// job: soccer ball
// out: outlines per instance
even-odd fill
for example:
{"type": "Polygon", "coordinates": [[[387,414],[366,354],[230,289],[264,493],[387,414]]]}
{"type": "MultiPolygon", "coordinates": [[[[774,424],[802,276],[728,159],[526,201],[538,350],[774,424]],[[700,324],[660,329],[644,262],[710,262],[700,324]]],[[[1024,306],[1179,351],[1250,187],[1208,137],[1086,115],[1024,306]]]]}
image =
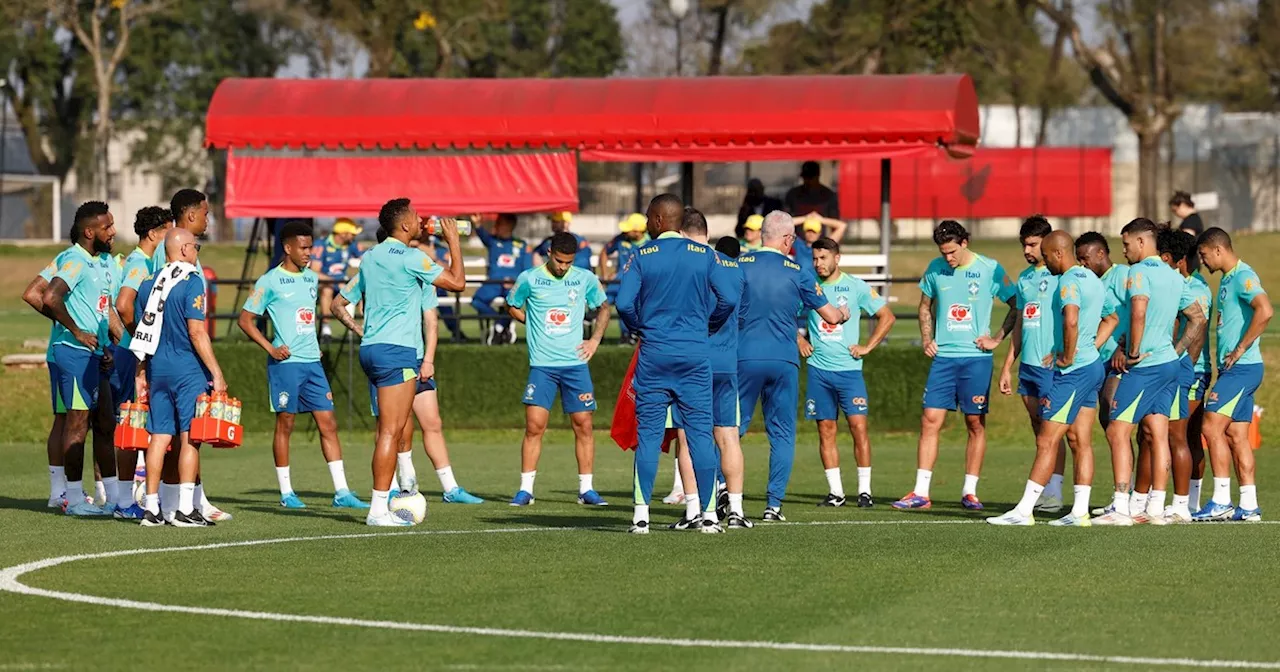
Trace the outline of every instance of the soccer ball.
{"type": "Polygon", "coordinates": [[[133,498],[136,504],[141,507],[145,506],[146,485],[144,481],[139,481],[135,480],[132,490],[133,498]]]}
{"type": "Polygon", "coordinates": [[[415,525],[423,522],[427,514],[427,502],[423,494],[416,493],[399,495],[391,499],[388,504],[388,508],[393,515],[406,520],[410,520],[415,525]]]}

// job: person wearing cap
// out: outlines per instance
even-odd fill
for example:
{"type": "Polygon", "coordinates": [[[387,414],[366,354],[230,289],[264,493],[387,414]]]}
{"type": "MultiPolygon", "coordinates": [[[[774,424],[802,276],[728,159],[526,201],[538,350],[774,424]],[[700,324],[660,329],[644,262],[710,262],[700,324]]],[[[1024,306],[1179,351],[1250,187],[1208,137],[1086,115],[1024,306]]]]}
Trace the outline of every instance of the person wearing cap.
{"type": "Polygon", "coordinates": [[[488,252],[486,281],[473,294],[471,305],[482,318],[493,321],[485,341],[489,345],[504,342],[515,344],[516,336],[510,318],[499,314],[492,304],[509,292],[520,273],[530,268],[531,250],[524,240],[513,236],[518,217],[511,213],[500,213],[494,222],[492,234],[481,222],[477,222],[476,234],[488,252]]]}
{"type": "MultiPolygon", "coordinates": [[[[551,214],[551,226],[553,234],[563,232],[569,232],[577,241],[578,245],[573,264],[575,266],[589,271],[592,270],[591,260],[592,252],[589,242],[583,237],[570,231],[570,227],[572,220],[572,213],[565,211],[560,211],[551,214]]],[[[550,249],[552,236],[547,236],[534,250],[533,266],[537,266],[547,262],[550,257],[550,249]]]]}
{"type": "MultiPolygon", "coordinates": [[[[615,304],[619,286],[616,282],[610,282],[616,278],[620,269],[624,268],[637,250],[649,240],[646,230],[647,222],[646,215],[639,213],[633,213],[619,222],[620,233],[607,243],[599,260],[597,271],[600,280],[606,284],[606,295],[610,305],[615,304]]],[[[634,336],[623,324],[622,329],[621,344],[634,343],[634,336]]]]}
{"type": "Polygon", "coordinates": [[[740,245],[742,253],[757,251],[762,248],[761,231],[765,218],[761,215],[751,215],[745,221],[742,227],[743,231],[742,237],[740,240],[740,245]]]}
{"type": "MultiPolygon", "coordinates": [[[[338,218],[332,228],[330,235],[320,244],[313,247],[310,267],[317,275],[321,282],[320,297],[321,316],[329,315],[335,285],[345,281],[348,266],[359,265],[357,261],[363,253],[353,239],[364,231],[350,219],[338,218]]],[[[329,323],[322,316],[321,339],[331,339],[331,329],[329,323]]]]}
{"type": "Polygon", "coordinates": [[[784,209],[797,217],[815,213],[825,218],[837,219],[839,215],[838,197],[834,191],[820,182],[821,169],[817,161],[807,161],[802,164],[800,175],[802,183],[788,191],[784,199],[784,209]]]}
{"type": "Polygon", "coordinates": [[[762,217],[769,212],[783,209],[782,201],[774,197],[766,196],[763,182],[757,178],[752,178],[747,183],[746,193],[742,204],[739,209],[736,226],[736,233],[741,240],[743,227],[748,217],[755,215],[762,217]]]}

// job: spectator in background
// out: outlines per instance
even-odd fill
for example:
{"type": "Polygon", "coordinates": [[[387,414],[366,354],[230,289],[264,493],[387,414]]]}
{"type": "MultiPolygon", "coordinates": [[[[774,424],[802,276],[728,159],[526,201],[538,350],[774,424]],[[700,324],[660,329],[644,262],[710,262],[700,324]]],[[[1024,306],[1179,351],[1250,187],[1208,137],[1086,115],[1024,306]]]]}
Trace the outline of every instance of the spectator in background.
{"type": "Polygon", "coordinates": [[[759,250],[762,246],[761,239],[761,231],[765,217],[761,215],[751,215],[746,220],[742,226],[742,236],[740,239],[741,254],[745,254],[759,250]]]}
{"type": "MultiPolygon", "coordinates": [[[[328,316],[336,286],[344,282],[348,266],[358,266],[358,260],[363,253],[355,242],[355,238],[364,230],[348,218],[338,218],[332,228],[330,235],[312,247],[310,268],[317,274],[320,284],[320,307],[322,316],[328,316]]],[[[320,339],[327,342],[332,336],[329,321],[322,319],[320,339]]],[[[279,232],[276,239],[280,239],[279,232]]]]}
{"type": "MultiPolygon", "coordinates": [[[[565,211],[551,213],[551,225],[553,233],[568,232],[576,239],[578,245],[573,264],[575,266],[589,271],[592,270],[591,260],[592,252],[588,241],[583,237],[569,231],[572,220],[572,213],[565,211]]],[[[532,263],[535,267],[547,262],[550,258],[550,249],[552,236],[547,236],[534,250],[534,255],[532,263]]]]}
{"type": "Polygon", "coordinates": [[[816,161],[807,161],[802,164],[800,175],[802,184],[789,190],[784,199],[784,209],[794,216],[803,216],[814,213],[827,218],[835,219],[839,218],[838,196],[835,192],[820,182],[821,169],[816,161]]]}
{"type": "Polygon", "coordinates": [[[524,240],[512,236],[517,223],[517,215],[510,213],[498,214],[491,234],[482,223],[477,221],[475,231],[488,252],[486,281],[473,295],[471,304],[478,314],[493,321],[484,342],[489,345],[504,342],[515,344],[516,335],[509,316],[500,318],[492,303],[503,297],[514,286],[514,282],[521,272],[531,267],[531,251],[524,240]]]}
{"type": "Polygon", "coordinates": [[[1204,226],[1200,216],[1197,211],[1189,193],[1184,191],[1176,191],[1168,203],[1174,216],[1182,220],[1179,228],[1198,237],[1204,230],[1204,226]]]}
{"type": "MultiPolygon", "coordinates": [[[[620,233],[607,243],[600,256],[597,266],[598,278],[605,284],[607,300],[610,305],[614,305],[620,285],[615,281],[637,250],[649,240],[646,230],[647,226],[647,217],[641,213],[633,213],[619,222],[620,233]]],[[[621,327],[621,344],[634,344],[636,338],[623,323],[621,327]]]]}
{"type": "Polygon", "coordinates": [[[743,230],[747,219],[753,215],[762,217],[772,211],[783,209],[783,203],[779,199],[765,195],[765,185],[757,178],[752,178],[747,183],[747,190],[742,204],[738,213],[735,234],[739,239],[743,239],[743,230]]]}

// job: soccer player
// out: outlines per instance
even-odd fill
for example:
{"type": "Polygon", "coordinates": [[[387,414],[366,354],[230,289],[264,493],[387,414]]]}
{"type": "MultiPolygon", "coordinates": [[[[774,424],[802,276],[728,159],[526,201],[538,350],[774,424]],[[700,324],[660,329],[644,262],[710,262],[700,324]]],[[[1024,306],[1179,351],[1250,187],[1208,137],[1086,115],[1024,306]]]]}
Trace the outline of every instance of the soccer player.
{"type": "Polygon", "coordinates": [[[321,450],[329,469],[334,489],[332,504],[335,508],[365,509],[369,507],[348,488],[331,390],[323,367],[316,332],[316,299],[321,287],[319,277],[307,264],[313,255],[312,228],[307,223],[295,220],[285,224],[280,233],[285,254],[281,264],[260,276],[237,321],[241,330],[267,353],[268,400],[276,419],[273,441],[273,453],[282,507],[294,509],[307,508],[292,487],[290,467],[290,441],[297,413],[311,413],[319,430],[321,450]],[[268,341],[255,323],[264,314],[269,316],[275,337],[268,341]]]}
{"type": "MultiPolygon", "coordinates": [[[[1191,523],[1190,487],[1193,465],[1189,431],[1191,402],[1203,370],[1199,375],[1195,370],[1202,360],[1201,354],[1206,350],[1207,328],[1189,346],[1188,350],[1180,354],[1176,397],[1170,409],[1169,439],[1174,487],[1173,502],[1162,514],[1169,523],[1191,523]]],[[[1212,296],[1208,284],[1190,272],[1191,258],[1195,256],[1195,236],[1189,232],[1164,227],[1158,232],[1157,247],[1163,261],[1179,272],[1184,281],[1173,340],[1177,342],[1190,325],[1184,310],[1192,303],[1196,303],[1207,318],[1211,311],[1212,296]]],[[[1196,445],[1200,443],[1198,427],[1194,439],[1196,445]]],[[[1141,466],[1137,480],[1143,480],[1141,466]]]]}
{"type": "MultiPolygon", "coordinates": [[[[354,240],[363,230],[350,219],[344,217],[336,220],[328,237],[319,244],[313,246],[310,267],[322,283],[319,288],[321,316],[330,315],[332,298],[340,285],[345,282],[348,266],[357,265],[362,252],[354,240]]],[[[328,322],[322,316],[321,339],[331,339],[331,330],[328,322]]],[[[283,238],[283,229],[279,235],[283,238]]],[[[284,224],[287,228],[291,222],[284,224]]]]}
{"type": "Polygon", "coordinates": [[[761,241],[761,232],[764,221],[764,215],[749,215],[743,225],[743,237],[740,241],[740,246],[741,252],[745,254],[760,250],[762,246],[761,241]]]}
{"type": "Polygon", "coordinates": [[[485,340],[487,345],[505,342],[514,344],[517,336],[508,318],[502,317],[492,305],[496,299],[504,296],[512,287],[517,276],[531,266],[531,251],[524,240],[512,237],[517,223],[516,215],[508,213],[498,214],[492,234],[479,221],[475,230],[482,243],[488,250],[487,279],[472,297],[472,307],[483,317],[493,321],[485,340]]]}
{"type": "Polygon", "coordinates": [[[197,245],[193,234],[184,228],[175,228],[166,233],[164,243],[168,263],[145,281],[138,289],[134,313],[141,316],[130,344],[131,351],[141,358],[146,372],[150,410],[147,425],[151,440],[146,453],[147,470],[142,526],[208,527],[216,523],[205,517],[195,491],[199,465],[198,446],[191,441],[189,435],[198,397],[212,384],[213,392],[225,392],[227,387],[206,330],[205,293],[203,279],[196,269],[197,245]],[[173,519],[167,520],[161,512],[159,487],[165,461],[177,462],[179,486],[173,519]],[[176,438],[177,442],[176,458],[165,458],[176,438]]]}
{"type": "Polygon", "coordinates": [[[766,507],[762,519],[768,522],[785,522],[781,509],[794,460],[796,410],[799,399],[799,348],[796,335],[796,316],[803,310],[816,311],[827,324],[842,325],[849,320],[852,306],[837,307],[829,302],[815,276],[784,256],[795,240],[793,217],[780,210],[766,215],[762,229],[763,247],[758,251],[740,256],[738,261],[746,282],[739,310],[738,369],[740,416],[739,436],[747,432],[757,401],[762,399],[765,427],[770,445],[770,465],[766,507]]]}
{"type": "Polygon", "coordinates": [[[1128,264],[1114,264],[1110,257],[1109,245],[1105,237],[1096,232],[1089,231],[1076,238],[1076,253],[1078,263],[1092,271],[1102,280],[1107,293],[1107,299],[1115,308],[1118,321],[1116,327],[1098,351],[1104,363],[1106,377],[1099,398],[1099,419],[1104,431],[1109,424],[1115,390],[1119,385],[1120,372],[1111,366],[1111,360],[1121,341],[1129,332],[1129,316],[1126,287],[1130,268],[1128,264]]]}
{"type": "Polygon", "coordinates": [[[78,516],[111,516],[117,503],[114,450],[98,450],[95,437],[95,457],[106,487],[106,509],[78,500],[74,494],[82,491],[83,453],[91,415],[98,409],[102,359],[110,338],[119,339],[123,326],[111,305],[116,273],[110,254],[115,232],[114,220],[105,203],[90,201],[78,207],[75,218],[78,237],[75,244],[55,259],[58,269],[42,295],[42,305],[60,326],[53,341],[53,362],[58,374],[58,392],[66,411],[61,443],[69,492],[67,514],[78,516]]]}
{"type": "MultiPolygon", "coordinates": [[[[619,222],[620,233],[606,244],[597,264],[597,273],[601,282],[605,283],[606,297],[611,305],[615,304],[619,286],[616,280],[633,255],[648,239],[646,232],[646,217],[640,213],[633,213],[619,222]]],[[[620,344],[634,344],[636,338],[622,325],[620,344]]]]}
{"type": "MultiPolygon", "coordinates": [[[[1053,381],[1054,366],[1042,364],[1053,347],[1056,327],[1054,321],[1056,314],[1046,309],[1057,289],[1058,276],[1047,269],[1041,248],[1042,242],[1052,230],[1050,223],[1042,215],[1034,215],[1023,221],[1019,236],[1028,266],[1017,278],[1017,309],[1022,318],[1015,322],[1012,344],[1007,353],[999,379],[999,391],[1006,396],[1012,394],[1011,373],[1014,362],[1020,359],[1017,390],[1029,415],[1033,437],[1040,436],[1041,415],[1041,399],[1046,398],[1053,381]]],[[[1035,507],[1037,511],[1052,513],[1061,510],[1063,474],[1065,467],[1065,445],[1059,445],[1053,474],[1035,507]]]]}
{"type": "MultiPolygon", "coordinates": [[[[1204,414],[1203,402],[1208,396],[1213,368],[1211,361],[1211,350],[1208,340],[1208,326],[1205,335],[1200,342],[1199,356],[1194,358],[1193,377],[1188,393],[1188,407],[1186,433],[1191,462],[1191,469],[1188,493],[1188,508],[1193,514],[1201,508],[1202,481],[1205,468],[1205,445],[1202,436],[1202,425],[1204,414]]],[[[1190,235],[1189,248],[1185,260],[1185,268],[1190,274],[1189,286],[1193,287],[1196,297],[1201,290],[1207,298],[1203,308],[1209,325],[1216,324],[1213,296],[1207,280],[1201,272],[1201,258],[1197,246],[1198,238],[1184,229],[1182,233],[1190,235]]]]}
{"type": "Polygon", "coordinates": [[[819,451],[830,493],[818,506],[829,507],[845,506],[846,499],[842,481],[837,442],[838,412],[844,412],[853,441],[858,480],[857,507],[868,508],[873,505],[871,493],[871,449],[867,420],[869,397],[862,374],[863,358],[877,348],[889,333],[896,319],[886,301],[864,281],[840,271],[840,244],[829,238],[819,238],[812,245],[812,264],[821,280],[821,292],[836,306],[876,317],[877,323],[865,345],[860,344],[860,320],[851,318],[847,324],[829,324],[813,311],[807,311],[807,326],[812,341],[798,336],[800,354],[808,359],[805,417],[816,421],[819,435],[819,451]]]}
{"type": "Polygon", "coordinates": [[[929,264],[920,283],[919,325],[924,353],[933,360],[925,387],[915,489],[891,506],[900,509],[927,509],[931,507],[929,490],[938,451],[938,439],[947,412],[958,408],[964,415],[968,435],[961,504],[965,509],[980,510],[984,507],[975,493],[986,448],[985,424],[992,370],[992,352],[1003,339],[1011,333],[1016,322],[1016,289],[999,263],[969,249],[969,232],[955,220],[943,220],[934,231],[933,239],[941,255],[929,264]],[[995,336],[989,335],[993,300],[1009,304],[1009,311],[995,336]]]}
{"type": "Polygon", "coordinates": [[[1097,348],[1099,330],[1112,328],[1117,320],[1112,312],[1105,327],[1101,327],[1106,304],[1106,293],[1102,281],[1086,268],[1075,264],[1075,246],[1070,235],[1061,230],[1044,235],[1037,252],[1056,280],[1049,310],[1054,314],[1053,343],[1042,358],[1054,368],[1051,384],[1043,391],[1042,422],[1037,423],[1037,451],[1022,498],[1014,509],[1000,516],[986,519],[991,525],[1034,525],[1033,511],[1052,473],[1064,437],[1071,433],[1075,482],[1073,507],[1068,515],[1049,524],[1057,526],[1090,527],[1089,502],[1093,473],[1092,430],[1098,396],[1105,374],[1097,348]]]}
{"type": "Polygon", "coordinates": [[[574,264],[579,240],[565,230],[552,236],[546,263],[521,273],[507,298],[508,311],[514,319],[526,325],[530,368],[523,399],[526,409],[526,427],[521,449],[520,487],[510,502],[510,506],[528,506],[534,502],[534,483],[544,435],[552,406],[558,393],[564,413],[569,414],[575,438],[575,453],[578,465],[578,504],[602,507],[608,503],[595,491],[593,483],[594,444],[592,418],[596,405],[588,363],[597,351],[608,325],[609,312],[604,289],[592,273],[574,264]],[[590,340],[583,340],[583,324],[588,310],[597,313],[590,340]]]}
{"type": "Polygon", "coordinates": [[[592,270],[591,261],[592,252],[589,242],[583,237],[569,231],[573,215],[569,212],[563,211],[552,213],[551,218],[552,235],[544,239],[539,245],[534,248],[533,266],[544,265],[551,255],[551,241],[555,234],[562,233],[569,233],[575,240],[576,245],[573,265],[588,271],[592,270]]]}
{"type": "Polygon", "coordinates": [[[712,403],[713,381],[709,334],[719,331],[739,300],[725,275],[716,272],[716,258],[713,249],[682,237],[678,232],[683,223],[684,208],[678,196],[663,193],[652,200],[648,209],[647,229],[652,239],[637,252],[623,273],[617,308],[628,328],[642,335],[634,378],[639,445],[635,457],[635,506],[630,534],[649,533],[649,504],[656,475],[668,408],[675,403],[686,431],[704,516],[700,532],[723,533],[716,513],[714,479],[718,461],[712,435],[712,403]]]}
{"type": "Polygon", "coordinates": [[[1258,521],[1262,518],[1256,490],[1255,458],[1248,439],[1249,425],[1252,419],[1254,396],[1263,379],[1264,368],[1258,340],[1266,329],[1274,311],[1255,271],[1240,259],[1227,232],[1217,227],[1211,227],[1198,239],[1198,250],[1207,270],[1222,274],[1217,299],[1218,318],[1216,346],[1219,370],[1218,377],[1204,407],[1203,431],[1208,443],[1214,479],[1212,500],[1192,517],[1198,521],[1219,520],[1258,521]],[[1230,469],[1234,459],[1239,486],[1239,507],[1232,507],[1230,495],[1230,469]]]}
{"type": "Polygon", "coordinates": [[[1157,226],[1147,218],[1137,218],[1121,229],[1125,255],[1130,264],[1127,292],[1130,331],[1122,348],[1113,356],[1112,367],[1122,374],[1112,404],[1114,410],[1105,434],[1112,452],[1115,483],[1113,509],[1093,521],[1096,525],[1127,526],[1137,521],[1165,525],[1164,510],[1170,455],[1168,436],[1170,410],[1176,397],[1179,368],[1178,359],[1205,326],[1205,315],[1194,303],[1185,310],[1189,320],[1188,327],[1176,346],[1172,340],[1184,283],[1179,274],[1160,259],[1156,244],[1157,226]],[[1154,483],[1144,511],[1132,511],[1130,498],[1131,442],[1134,426],[1141,423],[1150,446],[1154,483]]]}
{"type": "Polygon", "coordinates": [[[361,367],[376,388],[378,416],[372,467],[374,485],[370,510],[365,523],[371,526],[403,526],[411,523],[391,515],[388,509],[388,498],[397,463],[398,448],[405,424],[409,421],[419,382],[432,378],[419,356],[423,341],[421,299],[426,285],[434,285],[450,291],[460,291],[466,286],[456,223],[453,219],[441,219],[441,230],[450,249],[450,266],[446,269],[435,263],[423,251],[409,246],[409,242],[420,237],[423,223],[407,198],[397,198],[384,203],[379,214],[379,224],[388,234],[387,239],[364,254],[359,272],[344,291],[358,289],[365,303],[365,323],[363,331],[355,324],[342,301],[334,302],[333,313],[344,325],[362,337],[360,352],[361,367]]]}

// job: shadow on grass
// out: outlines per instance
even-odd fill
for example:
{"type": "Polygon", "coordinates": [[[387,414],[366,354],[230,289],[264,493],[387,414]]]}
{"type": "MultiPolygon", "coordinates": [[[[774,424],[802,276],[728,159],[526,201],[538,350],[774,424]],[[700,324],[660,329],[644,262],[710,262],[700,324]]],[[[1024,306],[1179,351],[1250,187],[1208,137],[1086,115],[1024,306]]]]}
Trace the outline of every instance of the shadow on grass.
{"type": "Polygon", "coordinates": [[[0,510],[23,510],[35,512],[42,512],[47,511],[59,515],[63,515],[58,510],[47,507],[47,499],[19,499],[8,497],[0,496],[0,510]]]}

